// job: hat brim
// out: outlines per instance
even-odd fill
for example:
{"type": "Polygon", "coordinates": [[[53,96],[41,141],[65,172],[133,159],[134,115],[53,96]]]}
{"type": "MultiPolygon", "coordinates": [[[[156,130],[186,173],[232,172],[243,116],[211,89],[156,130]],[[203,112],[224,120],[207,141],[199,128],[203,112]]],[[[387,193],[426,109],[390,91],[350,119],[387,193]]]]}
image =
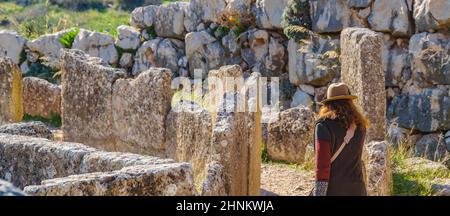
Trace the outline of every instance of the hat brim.
{"type": "Polygon", "coordinates": [[[353,95],[345,95],[341,96],[338,96],[327,99],[320,102],[320,104],[324,104],[328,102],[339,100],[354,100],[358,98],[357,96],[353,95]]]}

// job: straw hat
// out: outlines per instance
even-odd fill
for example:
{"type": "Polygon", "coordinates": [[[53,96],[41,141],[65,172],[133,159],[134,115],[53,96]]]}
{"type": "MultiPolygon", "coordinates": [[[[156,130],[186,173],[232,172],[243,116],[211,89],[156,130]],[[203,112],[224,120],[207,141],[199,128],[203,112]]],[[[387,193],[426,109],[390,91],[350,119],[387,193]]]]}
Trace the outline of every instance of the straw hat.
{"type": "Polygon", "coordinates": [[[351,94],[349,88],[346,84],[342,83],[335,83],[337,84],[332,84],[328,87],[327,94],[327,98],[320,103],[323,104],[327,102],[339,100],[352,100],[357,99],[357,96],[351,94]]]}

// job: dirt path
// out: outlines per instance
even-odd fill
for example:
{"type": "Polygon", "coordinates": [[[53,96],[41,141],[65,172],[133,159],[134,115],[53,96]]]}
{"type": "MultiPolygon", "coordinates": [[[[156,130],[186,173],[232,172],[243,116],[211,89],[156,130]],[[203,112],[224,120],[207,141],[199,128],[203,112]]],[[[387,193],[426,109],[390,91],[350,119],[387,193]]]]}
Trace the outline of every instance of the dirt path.
{"type": "Polygon", "coordinates": [[[262,167],[261,180],[262,196],[274,196],[278,195],[285,196],[307,196],[312,188],[314,181],[313,176],[313,172],[309,171],[305,171],[295,167],[288,165],[271,163],[269,164],[263,164],[262,167]]]}

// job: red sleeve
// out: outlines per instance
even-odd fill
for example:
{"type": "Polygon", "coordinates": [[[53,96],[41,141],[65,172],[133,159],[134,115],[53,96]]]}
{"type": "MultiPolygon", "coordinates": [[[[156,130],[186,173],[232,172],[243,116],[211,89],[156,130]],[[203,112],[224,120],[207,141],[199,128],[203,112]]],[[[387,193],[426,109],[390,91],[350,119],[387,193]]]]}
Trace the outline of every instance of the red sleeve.
{"type": "Polygon", "coordinates": [[[328,181],[330,177],[331,161],[332,154],[331,151],[331,138],[330,133],[327,127],[321,123],[316,124],[315,145],[315,172],[317,181],[328,181]]]}

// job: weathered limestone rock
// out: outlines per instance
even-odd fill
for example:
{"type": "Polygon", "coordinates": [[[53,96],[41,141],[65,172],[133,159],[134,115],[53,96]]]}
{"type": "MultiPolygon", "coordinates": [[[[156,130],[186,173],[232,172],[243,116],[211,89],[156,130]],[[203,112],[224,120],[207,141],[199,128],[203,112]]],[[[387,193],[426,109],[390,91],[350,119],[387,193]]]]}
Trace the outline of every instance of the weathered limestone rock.
{"type": "Polygon", "coordinates": [[[19,189],[15,187],[10,183],[2,180],[0,180],[0,197],[3,196],[26,196],[26,194],[22,191],[19,189]]]}
{"type": "Polygon", "coordinates": [[[349,7],[356,8],[366,8],[371,5],[372,0],[347,0],[347,2],[349,6],[349,7]]]}
{"type": "Polygon", "coordinates": [[[351,88],[351,92],[359,98],[357,102],[362,109],[364,114],[371,123],[371,127],[367,130],[366,142],[384,140],[386,123],[385,119],[386,113],[386,106],[385,75],[383,70],[381,54],[383,41],[381,35],[367,29],[357,28],[347,28],[341,34],[341,61],[342,65],[341,78],[351,88]]]}
{"type": "Polygon", "coordinates": [[[393,184],[392,175],[391,164],[389,160],[389,155],[388,146],[385,141],[379,142],[374,141],[365,145],[366,156],[365,163],[366,172],[368,183],[367,181],[368,196],[390,196],[393,190],[393,184]]]}
{"type": "Polygon", "coordinates": [[[437,89],[424,89],[420,94],[401,95],[394,97],[388,110],[388,119],[392,119],[396,118],[399,125],[403,127],[417,130],[423,132],[433,132],[441,130],[443,131],[450,130],[450,118],[448,111],[450,108],[450,96],[447,90],[437,89]]]}
{"type": "Polygon", "coordinates": [[[450,15],[448,12],[448,8],[450,8],[450,2],[447,0],[415,0],[414,3],[414,18],[416,25],[416,27],[420,32],[444,29],[448,28],[450,25],[450,15]]]}
{"type": "Polygon", "coordinates": [[[434,179],[431,183],[431,189],[432,189],[435,196],[450,196],[450,179],[434,179]]]}
{"type": "Polygon", "coordinates": [[[409,53],[411,57],[411,67],[414,78],[420,82],[426,81],[436,85],[438,84],[445,85],[450,85],[450,35],[439,33],[428,33],[424,32],[424,33],[413,35],[411,38],[409,48],[409,53]]]}
{"type": "Polygon", "coordinates": [[[21,74],[17,65],[11,59],[7,58],[0,58],[0,125],[2,125],[11,122],[17,122],[22,120],[23,114],[23,107],[22,84],[21,74]]]}
{"type": "Polygon", "coordinates": [[[159,6],[151,5],[149,6],[143,7],[139,7],[133,10],[131,14],[131,25],[134,27],[141,29],[154,26],[156,22],[157,16],[156,16],[159,6]]]}
{"type": "Polygon", "coordinates": [[[116,151],[137,153],[161,156],[165,156],[165,123],[166,117],[170,110],[171,99],[173,94],[171,88],[171,80],[172,74],[169,69],[157,68],[153,68],[142,73],[136,79],[120,79],[116,80],[112,89],[112,113],[114,128],[114,133],[117,137],[116,151]]]}
{"type": "Polygon", "coordinates": [[[119,61],[119,65],[123,68],[128,69],[133,67],[133,54],[129,53],[123,53],[119,61]]]}
{"type": "Polygon", "coordinates": [[[289,0],[281,0],[277,1],[269,0],[257,0],[255,4],[256,6],[256,14],[258,25],[259,28],[266,29],[281,29],[282,27],[281,25],[282,15],[285,9],[288,5],[289,0]]]}
{"type": "Polygon", "coordinates": [[[24,48],[25,42],[26,44],[26,39],[17,34],[17,32],[6,30],[0,30],[0,58],[3,57],[8,57],[12,59],[12,61],[16,64],[20,64],[20,62],[21,54],[24,48]]]}
{"type": "Polygon", "coordinates": [[[225,179],[223,171],[223,166],[216,162],[211,162],[213,163],[208,164],[206,168],[206,176],[201,188],[201,195],[204,196],[225,196],[227,195],[225,189],[225,179]]]}
{"type": "Polygon", "coordinates": [[[209,71],[215,69],[219,68],[224,62],[225,51],[222,46],[220,41],[218,41],[207,32],[203,31],[201,32],[194,32],[187,34],[185,39],[186,45],[186,55],[188,59],[189,63],[189,67],[191,76],[193,76],[196,69],[202,71],[203,77],[206,77],[209,71]]]}
{"type": "Polygon", "coordinates": [[[424,157],[430,160],[435,161],[441,161],[445,158],[447,151],[444,139],[444,135],[442,134],[429,134],[424,136],[419,140],[418,140],[415,146],[415,150],[414,152],[415,156],[420,157],[424,157]]]}
{"type": "Polygon", "coordinates": [[[122,25],[117,28],[118,35],[118,39],[116,42],[116,46],[117,46],[122,49],[127,50],[134,50],[138,49],[141,42],[140,36],[140,32],[132,27],[123,25],[122,25]]]}
{"type": "Polygon", "coordinates": [[[383,32],[388,32],[395,36],[406,36],[412,34],[412,25],[410,19],[410,14],[412,10],[412,1],[398,0],[375,0],[372,7],[372,12],[368,19],[370,25],[372,30],[383,32]]]}
{"type": "Polygon", "coordinates": [[[310,10],[312,22],[313,31],[319,33],[330,33],[339,32],[345,28],[351,26],[351,21],[352,13],[350,9],[347,4],[347,0],[337,0],[333,1],[323,0],[319,0],[315,1],[310,1],[310,10]]]}
{"type": "Polygon", "coordinates": [[[131,196],[183,196],[194,195],[195,191],[193,185],[191,168],[189,164],[162,164],[164,165],[142,166],[137,166],[127,167],[117,171],[101,173],[92,173],[72,176],[42,181],[42,185],[24,187],[25,192],[31,195],[38,196],[131,196]]]}
{"type": "Polygon", "coordinates": [[[115,150],[115,139],[113,131],[112,99],[113,84],[117,79],[124,76],[125,71],[107,67],[105,62],[98,58],[89,57],[79,50],[65,50],[62,54],[61,64],[62,70],[62,119],[63,123],[62,130],[64,133],[64,140],[85,143],[85,144],[108,150],[115,150]]]}
{"type": "Polygon", "coordinates": [[[135,76],[151,67],[162,67],[170,69],[173,73],[177,73],[179,69],[178,61],[184,54],[184,44],[180,41],[174,39],[170,39],[156,38],[158,39],[151,40],[144,43],[138,50],[135,57],[135,62],[133,68],[133,74],[135,76]]]}
{"type": "Polygon", "coordinates": [[[185,31],[184,22],[184,12],[189,3],[185,2],[176,2],[172,3],[166,4],[159,6],[156,16],[155,23],[155,29],[158,36],[163,37],[183,39],[185,31]]]}
{"type": "Polygon", "coordinates": [[[206,109],[202,109],[199,105],[189,101],[181,101],[172,108],[172,109],[167,117],[166,126],[166,146],[167,156],[181,162],[188,162],[192,164],[194,173],[195,182],[204,181],[200,178],[205,176],[205,170],[212,154],[211,143],[212,126],[210,113],[206,109]]]}
{"type": "Polygon", "coordinates": [[[77,49],[83,51],[92,57],[98,57],[103,59],[107,63],[112,65],[118,63],[118,54],[116,49],[114,45],[114,38],[107,34],[96,32],[92,32],[87,30],[81,29],[75,40],[73,44],[72,49],[77,49]]]}
{"type": "Polygon", "coordinates": [[[193,0],[190,2],[191,6],[191,11],[193,11],[198,14],[199,18],[200,16],[204,22],[217,22],[220,15],[225,9],[227,4],[226,5],[226,0],[193,0]]]}
{"type": "Polygon", "coordinates": [[[305,92],[301,90],[297,90],[294,95],[292,100],[291,107],[291,108],[301,106],[307,107],[311,107],[313,105],[313,101],[310,95],[305,92]]]}
{"type": "Polygon", "coordinates": [[[295,163],[303,164],[307,145],[311,144],[311,140],[313,140],[314,126],[314,114],[312,110],[306,107],[301,106],[301,107],[292,108],[279,113],[279,118],[275,121],[268,124],[268,142],[266,143],[268,155],[271,159],[295,163]]]}
{"type": "Polygon", "coordinates": [[[316,86],[323,86],[330,82],[335,76],[339,75],[339,71],[337,68],[340,66],[338,58],[334,59],[330,65],[324,65],[322,60],[325,54],[329,51],[337,52],[339,49],[339,40],[337,39],[316,38],[309,44],[301,45],[290,39],[288,46],[289,58],[289,78],[292,84],[296,85],[305,84],[316,86]],[[318,66],[325,66],[330,69],[322,68],[318,66]],[[338,67],[334,69],[330,68],[334,66],[338,67]]]}
{"type": "Polygon", "coordinates": [[[15,135],[26,136],[40,138],[49,139],[49,140],[53,139],[53,134],[52,132],[44,123],[40,122],[24,122],[20,123],[17,123],[7,124],[0,127],[0,133],[3,133],[15,135]]]}
{"type": "Polygon", "coordinates": [[[401,86],[402,88],[405,83],[411,76],[408,48],[408,41],[394,38],[388,34],[383,34],[384,41],[382,53],[382,59],[383,67],[385,74],[386,82],[386,86],[395,87],[401,86]]]}
{"type": "Polygon", "coordinates": [[[260,124],[261,116],[260,112],[253,113],[247,112],[238,112],[239,109],[236,101],[239,101],[240,94],[233,94],[227,93],[220,104],[221,112],[217,113],[217,117],[213,123],[214,127],[212,135],[212,148],[215,150],[213,159],[224,166],[225,192],[229,195],[260,195],[260,163],[261,137],[262,137],[260,124]]]}
{"type": "Polygon", "coordinates": [[[23,81],[23,88],[24,112],[32,116],[41,116],[45,118],[50,118],[54,115],[61,115],[61,87],[39,78],[33,77],[24,77],[22,83],[23,81]]]}
{"type": "Polygon", "coordinates": [[[57,71],[60,67],[59,61],[60,57],[60,49],[65,48],[63,44],[58,39],[71,30],[69,29],[52,34],[48,34],[26,43],[27,48],[34,52],[38,53],[44,57],[44,59],[53,70],[57,71]]]}

